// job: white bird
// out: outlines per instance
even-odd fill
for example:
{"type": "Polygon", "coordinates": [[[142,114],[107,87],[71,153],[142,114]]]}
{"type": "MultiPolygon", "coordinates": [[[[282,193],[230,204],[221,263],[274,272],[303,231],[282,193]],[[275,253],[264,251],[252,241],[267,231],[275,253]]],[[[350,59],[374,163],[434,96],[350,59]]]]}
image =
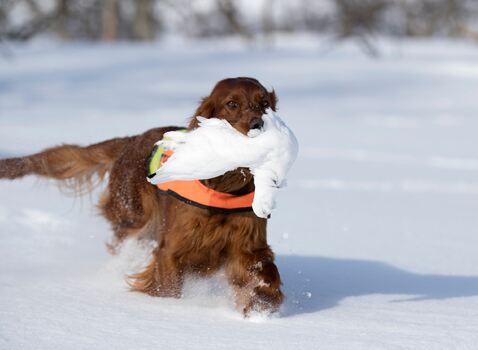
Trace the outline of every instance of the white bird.
{"type": "Polygon", "coordinates": [[[251,130],[246,137],[230,125],[226,120],[214,118],[209,119],[198,117],[199,127],[187,133],[175,131],[166,133],[162,142],[164,147],[174,149],[174,153],[149,181],[153,184],[158,184],[170,181],[181,180],[210,179],[240,167],[249,168],[254,177],[255,193],[252,207],[254,212],[257,216],[265,218],[270,215],[275,206],[275,199],[279,188],[284,186],[287,173],[298,155],[298,143],[294,134],[278,116],[270,111],[263,117],[264,125],[261,130],[251,130]]]}

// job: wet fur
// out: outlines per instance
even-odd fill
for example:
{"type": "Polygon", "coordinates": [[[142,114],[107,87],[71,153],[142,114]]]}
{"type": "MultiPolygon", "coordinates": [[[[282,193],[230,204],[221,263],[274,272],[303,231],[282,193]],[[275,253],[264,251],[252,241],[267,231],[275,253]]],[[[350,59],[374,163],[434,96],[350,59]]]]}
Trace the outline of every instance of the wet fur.
{"type": "MultiPolygon", "coordinates": [[[[0,179],[15,179],[31,174],[57,179],[80,193],[89,191],[109,173],[108,184],[99,201],[99,209],[112,225],[114,236],[109,248],[114,253],[125,238],[152,239],[158,243],[151,260],[145,270],[131,276],[129,282],[132,290],[162,297],[180,297],[183,281],[186,274],[209,276],[223,267],[230,283],[234,288],[237,306],[247,315],[254,310],[276,311],[283,300],[279,273],[274,263],[274,255],[267,243],[266,230],[267,221],[256,216],[253,212],[229,214],[218,213],[188,205],[170,196],[160,195],[156,188],[145,180],[145,164],[155,142],[161,138],[165,132],[177,129],[177,126],[152,129],[138,136],[113,139],[86,147],[67,145],[51,148],[30,156],[0,160],[0,179]]],[[[239,111],[224,110],[224,101],[238,91],[252,107],[257,96],[267,100],[271,108],[275,109],[276,97],[274,92],[268,92],[257,80],[250,78],[236,78],[222,81],[217,84],[211,95],[203,99],[195,114],[205,117],[223,117],[244,134],[252,118],[263,115],[263,111],[253,107],[239,111]]],[[[254,189],[253,178],[246,169],[237,169],[217,178],[203,181],[205,185],[219,191],[237,194],[248,193],[254,189]]],[[[189,129],[197,126],[196,119],[192,117],[189,129]]]]}

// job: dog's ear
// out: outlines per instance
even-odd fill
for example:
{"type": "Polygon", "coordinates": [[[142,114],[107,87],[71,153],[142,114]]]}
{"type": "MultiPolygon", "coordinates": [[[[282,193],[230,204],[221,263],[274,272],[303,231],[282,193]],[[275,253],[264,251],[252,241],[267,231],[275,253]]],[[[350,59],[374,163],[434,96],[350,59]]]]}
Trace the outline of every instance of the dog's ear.
{"type": "Polygon", "coordinates": [[[201,103],[194,114],[194,115],[190,121],[189,128],[192,129],[198,127],[198,122],[196,118],[198,116],[200,116],[206,118],[210,118],[214,117],[215,107],[215,105],[210,96],[206,97],[204,97],[201,101],[201,103]]]}
{"type": "Polygon", "coordinates": [[[276,95],[275,90],[270,91],[272,92],[268,92],[270,101],[270,107],[275,113],[276,111],[278,99],[276,95]]]}

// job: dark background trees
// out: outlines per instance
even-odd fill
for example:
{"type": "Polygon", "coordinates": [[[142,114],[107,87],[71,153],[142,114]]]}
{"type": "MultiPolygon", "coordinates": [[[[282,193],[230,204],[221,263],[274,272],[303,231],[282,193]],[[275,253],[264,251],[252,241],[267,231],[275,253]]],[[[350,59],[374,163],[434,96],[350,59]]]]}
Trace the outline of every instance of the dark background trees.
{"type": "Polygon", "coordinates": [[[0,37],[5,40],[27,40],[40,33],[49,33],[64,40],[101,40],[105,41],[128,40],[152,40],[163,34],[177,34],[189,37],[201,37],[237,35],[249,40],[261,37],[267,37],[279,32],[307,31],[321,33],[338,38],[356,37],[363,38],[378,34],[405,37],[428,37],[433,36],[464,37],[478,41],[478,1],[470,0],[299,0],[293,1],[275,0],[174,0],[0,0],[0,37]]]}

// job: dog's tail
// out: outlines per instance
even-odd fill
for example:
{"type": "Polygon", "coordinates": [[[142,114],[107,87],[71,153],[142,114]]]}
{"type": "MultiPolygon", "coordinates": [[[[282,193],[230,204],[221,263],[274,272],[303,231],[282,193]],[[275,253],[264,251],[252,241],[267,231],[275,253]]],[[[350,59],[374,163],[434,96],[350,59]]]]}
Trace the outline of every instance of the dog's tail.
{"type": "Polygon", "coordinates": [[[23,157],[4,159],[0,159],[0,179],[13,179],[20,178],[27,175],[36,175],[61,180],[66,187],[72,189],[77,193],[83,193],[91,190],[104,179],[105,176],[111,168],[113,163],[120,155],[123,151],[124,147],[131,141],[131,137],[112,139],[85,147],[81,147],[76,145],[63,145],[47,149],[39,153],[23,157]]]}

